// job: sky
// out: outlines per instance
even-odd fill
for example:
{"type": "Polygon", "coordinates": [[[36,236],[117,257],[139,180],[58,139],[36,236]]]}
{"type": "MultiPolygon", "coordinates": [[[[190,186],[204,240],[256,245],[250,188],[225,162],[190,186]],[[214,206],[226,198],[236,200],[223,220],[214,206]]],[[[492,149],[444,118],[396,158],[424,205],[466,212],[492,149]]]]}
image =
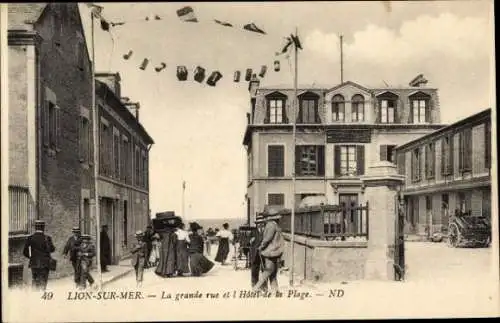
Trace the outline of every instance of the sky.
{"type": "MultiPolygon", "coordinates": [[[[344,35],[344,79],[369,87],[406,85],[421,72],[429,81],[428,86],[438,88],[443,123],[451,123],[495,105],[494,84],[493,1],[374,1],[310,2],[124,3],[98,3],[104,7],[103,15],[108,21],[125,23],[106,32],[97,27],[95,35],[96,71],[120,72],[122,95],[141,103],[139,120],[155,141],[150,153],[150,207],[153,213],[174,209],[179,215],[182,208],[182,180],[186,181],[184,216],[188,218],[246,218],[246,153],[242,142],[246,124],[246,113],[250,111],[247,82],[233,83],[233,71],[252,68],[258,72],[261,65],[268,65],[268,71],[260,86],[293,85],[292,67],[287,59],[281,60],[281,71],[277,73],[272,70],[275,53],[283,47],[285,37],[297,30],[303,47],[299,54],[299,84],[332,87],[340,83],[340,57],[339,34],[344,35]],[[192,80],[192,72],[197,65],[204,67],[209,75],[214,70],[220,71],[224,77],[213,87],[192,80]],[[188,5],[192,7],[199,23],[183,22],[177,17],[176,10],[188,5]],[[176,65],[185,65],[190,73],[187,81],[181,82],[176,79],[176,65]],[[241,26],[253,22],[268,34],[263,35],[243,30],[241,26]],[[231,28],[213,23],[214,19],[231,22],[235,27],[231,28]],[[145,57],[151,61],[145,71],[138,69],[145,57]],[[153,71],[163,61],[168,67],[159,73],[153,71]],[[133,54],[128,61],[122,57],[131,50],[133,54]],[[160,16],[161,20],[154,20],[154,15],[160,16]]],[[[83,15],[87,30],[89,22],[83,15]]]]}

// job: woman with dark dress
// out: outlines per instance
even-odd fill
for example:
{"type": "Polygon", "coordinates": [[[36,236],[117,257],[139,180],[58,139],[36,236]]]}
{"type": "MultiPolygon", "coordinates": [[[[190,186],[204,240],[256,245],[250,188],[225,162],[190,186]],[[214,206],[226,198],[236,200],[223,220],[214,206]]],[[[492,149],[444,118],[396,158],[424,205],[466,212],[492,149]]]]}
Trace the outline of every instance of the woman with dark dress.
{"type": "Polygon", "coordinates": [[[186,273],[189,273],[189,261],[188,246],[190,242],[190,239],[187,231],[184,230],[185,226],[184,223],[181,222],[175,233],[176,233],[177,237],[176,251],[177,255],[177,276],[182,276],[186,273]]]}
{"type": "Polygon", "coordinates": [[[229,230],[229,226],[228,222],[223,224],[223,229],[219,231],[216,235],[219,239],[218,248],[216,256],[214,260],[217,262],[222,263],[220,264],[225,265],[226,260],[229,253],[229,246],[233,239],[233,235],[229,230]]]}
{"type": "Polygon", "coordinates": [[[214,267],[214,263],[212,262],[203,255],[204,247],[204,242],[201,233],[202,227],[198,223],[194,222],[190,224],[191,231],[191,235],[189,236],[190,242],[189,249],[191,276],[200,276],[208,272],[214,267]]]}
{"type": "Polygon", "coordinates": [[[160,248],[159,262],[157,267],[155,271],[156,274],[162,277],[171,277],[175,272],[177,268],[176,261],[177,263],[177,255],[176,250],[177,240],[177,236],[175,233],[175,228],[170,227],[160,234],[161,241],[160,248]]]}

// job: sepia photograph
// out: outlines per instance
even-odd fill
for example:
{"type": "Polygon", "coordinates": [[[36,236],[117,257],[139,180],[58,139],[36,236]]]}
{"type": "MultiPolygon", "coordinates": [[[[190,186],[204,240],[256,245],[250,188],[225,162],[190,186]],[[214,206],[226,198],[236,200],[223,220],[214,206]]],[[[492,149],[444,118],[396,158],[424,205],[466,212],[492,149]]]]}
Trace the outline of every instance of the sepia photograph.
{"type": "Polygon", "coordinates": [[[497,152],[494,4],[491,0],[422,1],[333,1],[21,3],[0,3],[2,322],[30,322],[237,321],[500,317],[500,281],[497,152]]]}

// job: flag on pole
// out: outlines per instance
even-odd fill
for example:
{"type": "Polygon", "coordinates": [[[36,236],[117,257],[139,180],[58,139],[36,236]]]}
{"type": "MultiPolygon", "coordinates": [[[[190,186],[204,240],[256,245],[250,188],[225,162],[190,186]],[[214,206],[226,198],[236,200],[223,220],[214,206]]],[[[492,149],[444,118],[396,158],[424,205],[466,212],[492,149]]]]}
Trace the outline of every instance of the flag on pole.
{"type": "Polygon", "coordinates": [[[299,38],[298,35],[294,36],[296,35],[291,35],[291,37],[297,49],[303,49],[299,38]]]}
{"type": "Polygon", "coordinates": [[[213,20],[218,24],[222,25],[223,26],[229,27],[233,27],[233,25],[231,23],[222,21],[215,19],[213,20]]]}
{"type": "Polygon", "coordinates": [[[266,34],[263,30],[257,27],[254,23],[252,23],[244,25],[243,29],[254,32],[262,34],[266,34]]]}
{"type": "Polygon", "coordinates": [[[177,14],[180,19],[186,22],[198,22],[198,21],[194,13],[194,11],[191,6],[187,6],[177,10],[177,14]]]}
{"type": "Polygon", "coordinates": [[[287,53],[289,51],[291,44],[292,46],[293,41],[291,37],[287,37],[285,38],[286,42],[285,45],[283,47],[280,52],[276,52],[276,56],[282,55],[287,53]]]}

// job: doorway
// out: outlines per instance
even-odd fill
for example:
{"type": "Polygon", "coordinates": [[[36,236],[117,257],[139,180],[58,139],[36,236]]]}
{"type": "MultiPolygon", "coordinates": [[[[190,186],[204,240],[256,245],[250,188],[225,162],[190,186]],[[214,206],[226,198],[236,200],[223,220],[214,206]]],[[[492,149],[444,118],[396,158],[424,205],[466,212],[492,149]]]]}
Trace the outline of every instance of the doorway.
{"type": "Polygon", "coordinates": [[[345,232],[351,234],[358,232],[359,219],[358,218],[358,211],[356,208],[358,205],[358,194],[339,194],[339,204],[342,209],[342,219],[344,224],[345,232]]]}
{"type": "Polygon", "coordinates": [[[83,202],[83,233],[87,234],[91,234],[90,227],[90,203],[89,199],[84,199],[83,202]]]}
{"type": "Polygon", "coordinates": [[[114,200],[109,198],[102,197],[100,203],[100,223],[99,230],[101,230],[102,225],[108,225],[108,235],[110,242],[110,257],[112,264],[114,264],[115,256],[116,255],[115,244],[114,216],[115,209],[114,200]]]}
{"type": "Polygon", "coordinates": [[[123,247],[125,250],[128,246],[128,207],[126,199],[124,202],[123,200],[123,247]]]}

